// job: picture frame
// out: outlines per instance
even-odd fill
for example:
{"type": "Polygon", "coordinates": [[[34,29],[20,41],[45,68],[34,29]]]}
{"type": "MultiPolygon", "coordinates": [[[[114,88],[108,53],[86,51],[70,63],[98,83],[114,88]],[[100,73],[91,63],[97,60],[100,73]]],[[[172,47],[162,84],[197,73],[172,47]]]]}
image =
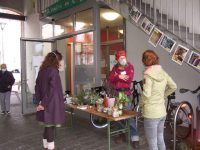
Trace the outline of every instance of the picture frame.
{"type": "Polygon", "coordinates": [[[198,69],[199,71],[200,69],[200,54],[193,51],[192,51],[189,58],[187,63],[192,66],[198,69]]]}
{"type": "Polygon", "coordinates": [[[149,43],[150,43],[155,47],[156,47],[162,38],[163,36],[163,32],[161,32],[158,28],[154,28],[154,30],[151,35],[149,39],[149,43]]]}
{"type": "Polygon", "coordinates": [[[164,49],[169,52],[171,52],[176,44],[176,41],[169,37],[170,36],[164,35],[163,36],[161,40],[160,39],[159,45],[164,49]]]}
{"type": "Polygon", "coordinates": [[[142,22],[141,25],[142,30],[149,35],[150,35],[150,34],[152,31],[155,25],[152,23],[145,17],[142,22]]]}
{"type": "Polygon", "coordinates": [[[184,61],[186,56],[189,51],[189,49],[179,44],[174,52],[173,57],[172,55],[172,60],[177,63],[177,64],[182,65],[183,61],[184,61]]]}
{"type": "Polygon", "coordinates": [[[134,6],[133,6],[130,11],[129,14],[130,18],[135,22],[137,23],[140,18],[142,15],[142,13],[134,6]]]}

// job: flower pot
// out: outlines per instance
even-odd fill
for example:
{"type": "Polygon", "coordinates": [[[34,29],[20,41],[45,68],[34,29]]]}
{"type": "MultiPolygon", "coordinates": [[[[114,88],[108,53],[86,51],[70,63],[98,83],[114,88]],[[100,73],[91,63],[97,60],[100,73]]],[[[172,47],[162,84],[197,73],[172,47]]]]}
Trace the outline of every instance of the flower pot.
{"type": "Polygon", "coordinates": [[[121,111],[123,108],[123,104],[121,103],[119,103],[118,107],[121,111]]]}
{"type": "Polygon", "coordinates": [[[108,107],[110,108],[114,107],[115,102],[115,98],[109,98],[108,101],[108,107]]]}

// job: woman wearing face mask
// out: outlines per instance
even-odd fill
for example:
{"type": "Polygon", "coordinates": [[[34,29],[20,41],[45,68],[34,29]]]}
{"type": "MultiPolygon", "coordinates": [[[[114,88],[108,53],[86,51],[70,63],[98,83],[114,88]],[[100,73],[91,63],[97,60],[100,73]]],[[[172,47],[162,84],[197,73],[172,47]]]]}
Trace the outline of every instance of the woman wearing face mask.
{"type": "Polygon", "coordinates": [[[60,61],[62,60],[62,55],[58,51],[54,51],[49,53],[48,53],[43,62],[40,68],[36,81],[35,92],[37,101],[37,105],[36,110],[37,110],[36,117],[39,122],[44,126],[43,140],[43,144],[44,150],[55,150],[54,139],[55,127],[60,127],[65,121],[64,102],[62,90],[61,82],[59,74],[60,61]]]}
{"type": "MultiPolygon", "coordinates": [[[[125,93],[131,100],[131,92],[130,87],[131,89],[131,83],[133,80],[134,73],[134,69],[133,65],[128,62],[127,63],[126,55],[125,51],[121,50],[116,52],[116,59],[118,63],[112,68],[112,70],[109,75],[108,80],[111,85],[119,92],[125,92],[125,93]]],[[[137,130],[135,121],[132,119],[130,122],[131,135],[132,145],[135,148],[137,148],[139,143],[139,138],[137,130]]],[[[125,108],[128,110],[132,110],[132,103],[129,103],[127,107],[125,108]]],[[[120,140],[124,138],[121,136],[121,139],[118,137],[120,140]]],[[[118,141],[120,141],[119,140],[115,140],[118,141]]]]}

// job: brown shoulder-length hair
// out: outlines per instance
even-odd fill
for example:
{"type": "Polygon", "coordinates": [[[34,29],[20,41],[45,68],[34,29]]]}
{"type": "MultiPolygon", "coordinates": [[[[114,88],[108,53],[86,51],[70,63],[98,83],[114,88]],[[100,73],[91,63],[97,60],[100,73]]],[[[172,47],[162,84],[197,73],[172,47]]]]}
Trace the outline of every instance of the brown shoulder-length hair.
{"type": "Polygon", "coordinates": [[[147,50],[143,53],[142,62],[143,62],[145,66],[150,66],[154,65],[159,64],[159,58],[157,54],[152,50],[147,50]]]}
{"type": "Polygon", "coordinates": [[[59,67],[59,61],[63,60],[62,59],[62,54],[56,50],[54,51],[53,51],[47,54],[41,66],[40,65],[40,70],[43,70],[49,67],[54,67],[58,69],[59,67]]]}

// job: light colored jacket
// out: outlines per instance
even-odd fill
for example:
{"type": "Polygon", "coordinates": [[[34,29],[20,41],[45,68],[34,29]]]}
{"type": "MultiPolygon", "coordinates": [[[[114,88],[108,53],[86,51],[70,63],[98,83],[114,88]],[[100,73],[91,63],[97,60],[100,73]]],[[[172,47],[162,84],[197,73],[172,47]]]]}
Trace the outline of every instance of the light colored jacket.
{"type": "Polygon", "coordinates": [[[144,73],[144,82],[142,95],[140,103],[140,105],[142,108],[143,112],[143,116],[146,118],[160,118],[166,116],[166,111],[165,102],[164,98],[165,98],[175,91],[177,88],[176,84],[168,74],[164,71],[160,65],[154,65],[147,68],[144,73]]]}

